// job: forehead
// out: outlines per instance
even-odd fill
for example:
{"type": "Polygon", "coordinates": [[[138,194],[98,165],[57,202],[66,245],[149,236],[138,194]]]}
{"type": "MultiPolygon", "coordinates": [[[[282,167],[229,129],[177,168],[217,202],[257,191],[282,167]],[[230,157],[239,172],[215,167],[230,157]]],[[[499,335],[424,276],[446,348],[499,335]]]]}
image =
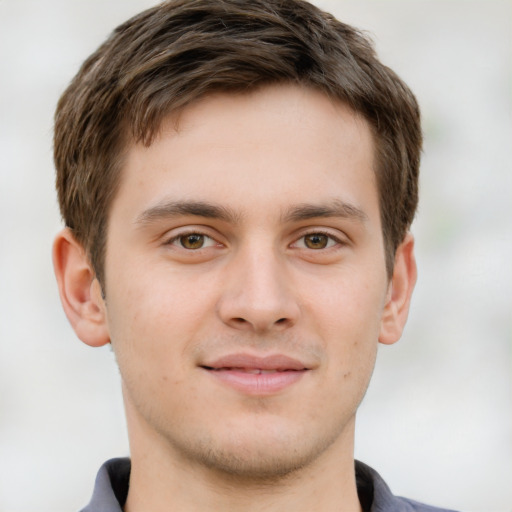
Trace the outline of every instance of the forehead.
{"type": "Polygon", "coordinates": [[[234,94],[218,93],[204,97],[177,114],[165,118],[155,139],[149,147],[133,143],[128,149],[122,172],[121,185],[113,205],[123,202],[122,197],[129,198],[133,208],[143,208],[172,196],[173,200],[192,199],[202,201],[227,203],[241,212],[253,206],[257,208],[289,202],[303,203],[307,197],[323,200],[342,199],[354,204],[361,200],[357,195],[366,195],[377,201],[375,178],[373,170],[374,146],[372,135],[366,121],[343,103],[330,99],[323,93],[303,87],[288,84],[270,86],[247,93],[234,94]]]}

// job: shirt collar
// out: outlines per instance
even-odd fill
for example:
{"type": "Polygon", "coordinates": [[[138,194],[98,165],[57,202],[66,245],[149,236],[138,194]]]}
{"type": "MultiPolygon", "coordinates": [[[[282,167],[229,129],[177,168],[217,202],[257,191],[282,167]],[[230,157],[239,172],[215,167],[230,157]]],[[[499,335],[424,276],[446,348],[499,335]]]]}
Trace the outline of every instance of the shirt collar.
{"type": "MultiPolygon", "coordinates": [[[[413,512],[417,511],[432,512],[451,512],[444,509],[440,509],[420,504],[411,500],[394,496],[385,482],[375,470],[363,463],[355,460],[356,479],[359,497],[364,509],[370,512],[413,512]]],[[[81,512],[122,512],[128,493],[131,462],[129,458],[118,458],[110,460],[103,464],[97,475],[93,495],[90,502],[81,512]]]]}

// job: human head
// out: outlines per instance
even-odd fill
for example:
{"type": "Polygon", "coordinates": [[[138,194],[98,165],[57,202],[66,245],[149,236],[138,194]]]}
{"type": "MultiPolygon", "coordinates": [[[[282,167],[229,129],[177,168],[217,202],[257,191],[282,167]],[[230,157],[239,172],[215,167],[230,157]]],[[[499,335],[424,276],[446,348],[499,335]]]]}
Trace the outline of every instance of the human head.
{"type": "Polygon", "coordinates": [[[88,58],[59,101],[55,119],[55,160],[57,171],[57,186],[61,211],[66,224],[87,252],[97,276],[102,284],[109,208],[122,176],[123,150],[133,141],[150,145],[164,118],[210,93],[222,91],[241,92],[278,82],[297,83],[320,91],[347,104],[366,119],[374,134],[376,151],[375,162],[388,275],[392,272],[395,250],[403,239],[413,219],[417,204],[417,188],[421,135],[418,106],[411,92],[395,73],[378,61],[371,43],[361,33],[305,1],[298,0],[170,0],[146,11],[119,26],[101,47],[88,58]]]}

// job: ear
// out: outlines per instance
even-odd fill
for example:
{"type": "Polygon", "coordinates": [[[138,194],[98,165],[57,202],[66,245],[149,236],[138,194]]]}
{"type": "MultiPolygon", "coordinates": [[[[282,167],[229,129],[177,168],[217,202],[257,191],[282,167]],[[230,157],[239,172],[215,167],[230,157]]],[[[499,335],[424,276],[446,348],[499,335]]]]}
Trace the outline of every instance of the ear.
{"type": "Polygon", "coordinates": [[[70,229],[66,228],[56,236],[53,247],[53,263],[61,300],[66,315],[77,336],[86,344],[97,347],[110,343],[106,319],[106,310],[99,283],[83,247],[75,238],[70,229]]]}
{"type": "Polygon", "coordinates": [[[386,344],[392,344],[399,340],[403,331],[408,315],[411,298],[417,276],[417,270],[414,252],[414,239],[411,233],[408,233],[396,251],[393,275],[389,285],[386,301],[381,320],[381,327],[379,337],[379,342],[386,344]]]}

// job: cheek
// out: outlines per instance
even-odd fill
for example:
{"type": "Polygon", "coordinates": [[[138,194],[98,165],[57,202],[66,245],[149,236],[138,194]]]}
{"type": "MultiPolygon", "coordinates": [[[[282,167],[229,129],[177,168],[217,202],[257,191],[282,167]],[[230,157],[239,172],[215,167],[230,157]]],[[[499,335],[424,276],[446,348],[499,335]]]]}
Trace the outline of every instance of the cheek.
{"type": "Polygon", "coordinates": [[[314,282],[306,283],[302,290],[302,304],[307,316],[315,323],[314,328],[326,335],[329,340],[338,337],[342,339],[351,340],[353,344],[364,344],[366,340],[377,341],[386,293],[386,283],[383,277],[370,269],[359,272],[349,269],[344,272],[323,277],[321,281],[321,286],[314,282]]]}
{"type": "Polygon", "coordinates": [[[309,311],[308,316],[311,330],[320,334],[320,341],[327,356],[328,374],[343,388],[350,384],[365,389],[372,372],[376,357],[386,282],[370,270],[363,276],[351,273],[324,281],[325,285],[314,295],[310,294],[304,308],[309,311]],[[380,279],[382,286],[374,286],[380,279]]]}
{"type": "Polygon", "coordinates": [[[193,275],[172,267],[165,262],[148,260],[139,262],[135,261],[127,261],[122,265],[108,274],[108,282],[114,286],[107,286],[107,304],[111,317],[122,318],[123,322],[127,321],[135,326],[137,330],[146,328],[151,332],[160,326],[170,334],[174,326],[196,325],[201,316],[197,315],[211,299],[210,283],[204,280],[200,281],[193,275]]]}
{"type": "Polygon", "coordinates": [[[208,312],[213,310],[211,304],[211,294],[204,288],[198,290],[183,276],[175,275],[169,272],[160,272],[155,266],[151,271],[131,266],[131,273],[120,268],[108,274],[111,282],[116,285],[107,287],[107,310],[108,326],[113,346],[122,374],[140,368],[153,375],[156,380],[161,373],[166,378],[177,378],[181,370],[184,354],[191,349],[192,342],[207,322],[208,312]]]}

